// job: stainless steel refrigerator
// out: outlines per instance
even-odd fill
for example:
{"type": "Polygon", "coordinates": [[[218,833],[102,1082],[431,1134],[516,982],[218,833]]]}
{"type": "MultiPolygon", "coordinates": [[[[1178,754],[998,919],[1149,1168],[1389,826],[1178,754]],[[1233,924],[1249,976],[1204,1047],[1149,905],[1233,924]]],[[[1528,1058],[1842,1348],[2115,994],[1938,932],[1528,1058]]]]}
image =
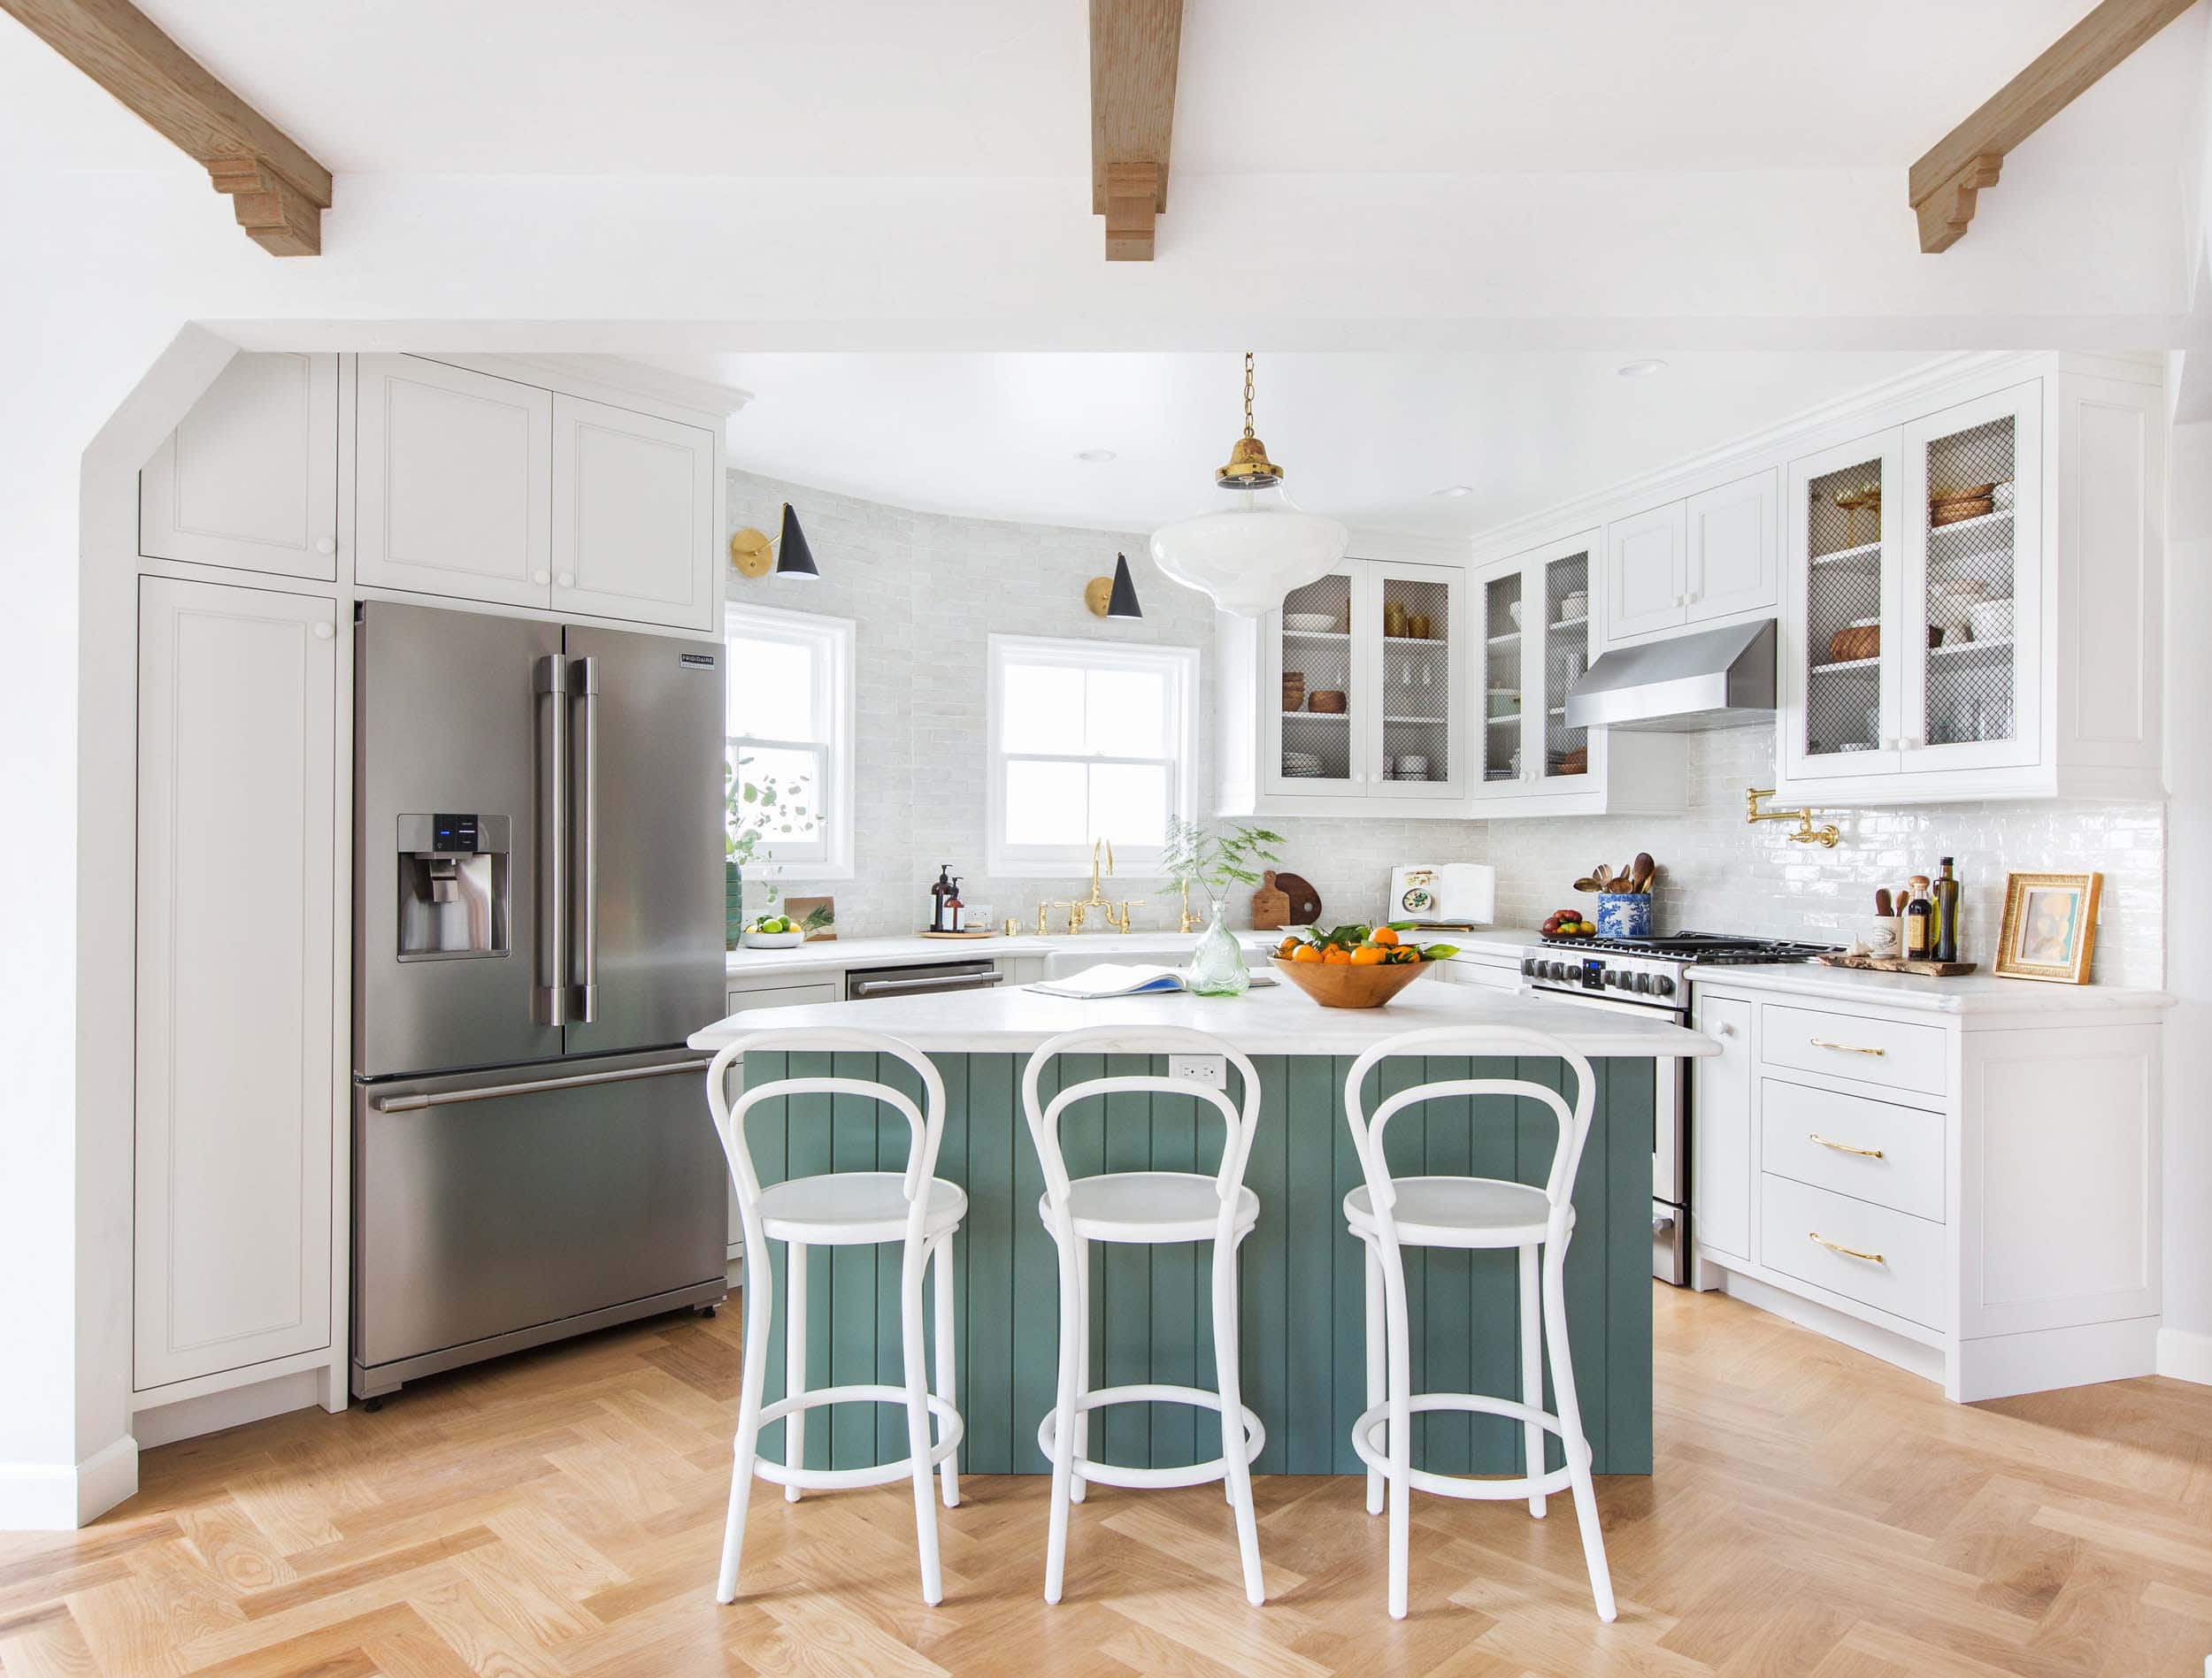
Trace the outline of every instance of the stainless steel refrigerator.
{"type": "Polygon", "coordinates": [[[375,601],[357,612],[354,881],[352,1391],[374,1398],[425,1375],[615,1322],[722,1298],[726,1241],[725,1170],[688,1034],[723,1014],[724,648],[721,644],[375,601]]]}

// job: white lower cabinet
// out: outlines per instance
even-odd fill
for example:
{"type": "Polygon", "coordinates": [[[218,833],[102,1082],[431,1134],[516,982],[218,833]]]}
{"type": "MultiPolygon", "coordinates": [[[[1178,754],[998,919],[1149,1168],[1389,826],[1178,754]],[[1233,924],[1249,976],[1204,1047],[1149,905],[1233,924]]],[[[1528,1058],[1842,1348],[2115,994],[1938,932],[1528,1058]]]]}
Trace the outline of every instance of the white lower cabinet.
{"type": "MultiPolygon", "coordinates": [[[[841,971],[825,980],[799,982],[788,976],[749,985],[732,985],[726,991],[727,1011],[782,1008],[836,1001],[842,999],[841,971]]],[[[742,1229],[733,1186],[727,1192],[727,1235],[726,1259],[733,1262],[742,1255],[742,1229]]]]}
{"type": "Polygon", "coordinates": [[[134,1388],[142,1391],[329,1347],[332,1335],[332,1177],[337,1100],[334,1061],[338,641],[332,600],[148,577],[140,595],[134,1388]]]}
{"type": "Polygon", "coordinates": [[[1699,1285],[1717,1285],[1942,1382],[1948,1397],[1969,1401],[2151,1373],[2159,1311],[2161,997],[2082,995],[2078,1006],[2008,998],[2003,982],[1963,980],[1956,1009],[1884,1007],[1878,990],[1832,1003],[1732,975],[1694,988],[1693,1021],[1721,1043],[1721,1054],[1694,1062],[1693,1201],[1699,1285]]]}

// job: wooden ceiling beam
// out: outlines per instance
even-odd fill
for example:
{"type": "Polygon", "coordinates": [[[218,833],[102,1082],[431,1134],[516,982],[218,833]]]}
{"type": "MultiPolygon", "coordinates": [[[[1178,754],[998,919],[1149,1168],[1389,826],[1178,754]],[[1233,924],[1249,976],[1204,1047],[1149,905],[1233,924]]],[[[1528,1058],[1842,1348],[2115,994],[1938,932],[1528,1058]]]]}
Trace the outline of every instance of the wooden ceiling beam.
{"type": "Polygon", "coordinates": [[[127,0],[0,0],[0,10],[7,12],[208,171],[216,190],[231,195],[239,223],[257,243],[277,256],[315,256],[320,252],[319,216],[333,202],[332,177],[326,168],[191,57],[127,0]]]}
{"type": "Polygon", "coordinates": [[[1093,212],[1106,218],[1105,255],[1108,261],[1149,261],[1154,257],[1154,218],[1165,211],[1182,10],[1181,0],[1089,0],[1093,212]]]}
{"type": "Polygon", "coordinates": [[[1946,249],[1963,236],[1973,216],[1978,190],[1995,186],[2004,157],[2188,8],[2193,0],[2102,0],[2087,15],[1916,162],[1909,174],[1909,199],[1916,214],[1922,251],[1932,255],[1946,249]]]}

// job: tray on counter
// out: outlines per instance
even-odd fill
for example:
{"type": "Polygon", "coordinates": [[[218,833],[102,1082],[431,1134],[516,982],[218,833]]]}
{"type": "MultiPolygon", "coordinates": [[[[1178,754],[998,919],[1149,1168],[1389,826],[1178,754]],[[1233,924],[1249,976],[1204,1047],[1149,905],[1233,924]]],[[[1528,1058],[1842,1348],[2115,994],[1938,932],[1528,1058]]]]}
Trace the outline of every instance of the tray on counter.
{"type": "Polygon", "coordinates": [[[1879,956],[1843,953],[1819,955],[1815,958],[1819,964],[1832,967],[1943,977],[1962,976],[1978,970],[1975,962],[1947,962],[1926,959],[1879,956]]]}

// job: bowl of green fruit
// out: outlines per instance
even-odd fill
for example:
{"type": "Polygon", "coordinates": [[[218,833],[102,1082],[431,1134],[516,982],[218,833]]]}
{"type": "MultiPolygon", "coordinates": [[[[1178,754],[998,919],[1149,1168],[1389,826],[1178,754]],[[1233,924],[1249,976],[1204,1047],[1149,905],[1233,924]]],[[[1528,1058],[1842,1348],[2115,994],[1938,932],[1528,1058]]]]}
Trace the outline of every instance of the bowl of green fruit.
{"type": "Polygon", "coordinates": [[[803,941],[804,934],[789,916],[778,915],[758,916],[743,928],[741,934],[741,943],[746,948],[786,948],[796,946],[803,941]]]}

